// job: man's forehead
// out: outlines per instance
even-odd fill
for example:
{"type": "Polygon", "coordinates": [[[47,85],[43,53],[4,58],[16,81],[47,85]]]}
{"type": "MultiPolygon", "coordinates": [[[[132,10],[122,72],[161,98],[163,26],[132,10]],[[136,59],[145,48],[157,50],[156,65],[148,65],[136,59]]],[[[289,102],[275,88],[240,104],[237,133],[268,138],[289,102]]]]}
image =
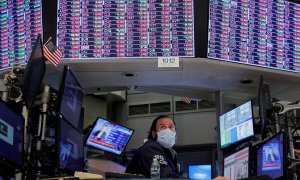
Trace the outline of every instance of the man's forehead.
{"type": "Polygon", "coordinates": [[[169,118],[161,118],[163,119],[159,119],[157,123],[157,125],[174,125],[173,121],[169,118]]]}

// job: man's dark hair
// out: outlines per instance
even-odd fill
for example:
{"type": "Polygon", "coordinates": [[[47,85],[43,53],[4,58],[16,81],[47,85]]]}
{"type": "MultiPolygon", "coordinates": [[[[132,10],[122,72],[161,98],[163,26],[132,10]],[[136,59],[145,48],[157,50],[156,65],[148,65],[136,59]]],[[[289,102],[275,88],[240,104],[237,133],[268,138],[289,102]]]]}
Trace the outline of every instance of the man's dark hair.
{"type": "Polygon", "coordinates": [[[164,118],[168,118],[172,119],[172,120],[175,126],[175,123],[173,119],[166,115],[161,115],[157,117],[153,120],[153,121],[149,131],[148,134],[148,139],[156,140],[156,138],[153,138],[152,135],[152,131],[156,131],[156,125],[158,120],[164,118]]]}

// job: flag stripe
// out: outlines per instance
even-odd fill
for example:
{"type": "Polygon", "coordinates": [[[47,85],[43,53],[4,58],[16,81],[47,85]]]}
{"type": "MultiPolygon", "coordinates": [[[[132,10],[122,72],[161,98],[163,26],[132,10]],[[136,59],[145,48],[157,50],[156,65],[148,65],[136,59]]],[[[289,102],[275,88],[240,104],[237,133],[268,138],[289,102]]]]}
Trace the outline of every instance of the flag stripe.
{"type": "Polygon", "coordinates": [[[181,100],[186,103],[189,104],[191,103],[191,100],[187,97],[181,97],[181,100]]]}
{"type": "Polygon", "coordinates": [[[55,52],[52,54],[57,62],[59,62],[59,58],[60,59],[58,55],[56,54],[55,53],[55,52]]]}
{"type": "Polygon", "coordinates": [[[54,66],[57,66],[58,65],[63,54],[62,53],[57,47],[52,44],[52,42],[49,43],[43,47],[44,51],[44,55],[46,59],[50,61],[54,66]],[[50,46],[51,49],[54,48],[54,50],[52,53],[49,49],[50,46]]]}
{"type": "Polygon", "coordinates": [[[56,52],[56,51],[52,53],[47,49],[49,48],[46,48],[46,55],[52,58],[54,58],[58,63],[60,59],[60,57],[56,52]]]}
{"type": "Polygon", "coordinates": [[[57,66],[59,62],[59,60],[50,53],[47,48],[45,48],[44,53],[45,57],[54,65],[57,66]]]}
{"type": "Polygon", "coordinates": [[[49,60],[55,60],[55,62],[58,62],[60,60],[58,58],[54,56],[55,55],[51,53],[48,49],[49,48],[45,48],[45,55],[48,59],[49,60]]]}

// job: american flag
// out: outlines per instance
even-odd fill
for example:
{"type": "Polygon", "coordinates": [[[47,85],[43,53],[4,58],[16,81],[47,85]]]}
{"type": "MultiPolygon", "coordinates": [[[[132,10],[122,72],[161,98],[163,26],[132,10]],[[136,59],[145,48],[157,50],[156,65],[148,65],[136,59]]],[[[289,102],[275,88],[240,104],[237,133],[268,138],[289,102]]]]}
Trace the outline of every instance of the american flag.
{"type": "Polygon", "coordinates": [[[43,47],[44,51],[44,57],[48,60],[56,67],[59,63],[62,56],[63,55],[61,50],[52,43],[52,41],[48,40],[44,45],[43,47]]]}
{"type": "Polygon", "coordinates": [[[190,99],[187,97],[181,97],[181,100],[186,103],[189,104],[191,103],[191,99],[190,99]]]}

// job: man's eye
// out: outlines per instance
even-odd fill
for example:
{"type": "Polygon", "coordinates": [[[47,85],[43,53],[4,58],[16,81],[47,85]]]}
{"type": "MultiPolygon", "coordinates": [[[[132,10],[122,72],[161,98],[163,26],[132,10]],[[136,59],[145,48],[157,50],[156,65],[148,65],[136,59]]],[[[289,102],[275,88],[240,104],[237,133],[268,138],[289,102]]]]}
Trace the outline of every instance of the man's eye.
{"type": "Polygon", "coordinates": [[[175,126],[172,126],[168,128],[171,130],[175,130],[175,126]]]}

